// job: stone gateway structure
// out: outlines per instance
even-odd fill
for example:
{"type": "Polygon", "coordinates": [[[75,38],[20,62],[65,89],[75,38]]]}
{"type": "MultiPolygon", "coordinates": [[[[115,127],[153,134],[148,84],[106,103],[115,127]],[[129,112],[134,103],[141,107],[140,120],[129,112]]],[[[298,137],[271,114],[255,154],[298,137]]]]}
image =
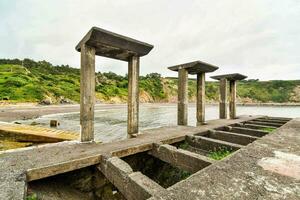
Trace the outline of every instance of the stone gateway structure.
{"type": "Polygon", "coordinates": [[[228,80],[229,82],[230,102],[229,103],[230,119],[235,119],[236,117],[236,87],[237,83],[235,83],[239,80],[242,80],[248,77],[238,73],[233,73],[235,74],[229,74],[214,76],[210,77],[212,78],[220,81],[220,94],[219,113],[220,119],[227,119],[227,84],[228,80]]]}
{"type": "Polygon", "coordinates": [[[188,102],[188,74],[194,75],[195,73],[197,76],[197,97],[196,106],[197,110],[196,113],[197,123],[200,125],[205,123],[205,73],[212,72],[218,69],[218,67],[201,61],[195,61],[193,62],[187,63],[174,66],[168,67],[168,69],[178,72],[178,115],[177,119],[178,125],[187,125],[188,120],[187,116],[188,116],[187,112],[188,102]]]}
{"type": "Polygon", "coordinates": [[[81,85],[80,89],[81,93],[80,104],[80,114],[81,134],[80,138],[82,142],[93,141],[94,139],[94,115],[95,93],[95,55],[111,58],[128,62],[128,137],[132,137],[138,133],[139,113],[139,87],[138,83],[139,77],[140,57],[148,54],[154,46],[125,36],[123,36],[94,26],[83,38],[76,47],[77,51],[81,52],[81,85]]]}

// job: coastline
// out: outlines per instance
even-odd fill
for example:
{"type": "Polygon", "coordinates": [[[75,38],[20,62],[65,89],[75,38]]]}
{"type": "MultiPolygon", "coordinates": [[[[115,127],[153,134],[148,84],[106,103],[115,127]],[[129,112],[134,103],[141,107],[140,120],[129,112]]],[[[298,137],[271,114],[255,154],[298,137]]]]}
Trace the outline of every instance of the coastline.
{"type": "MultiPolygon", "coordinates": [[[[34,119],[45,115],[54,114],[61,114],[66,113],[79,112],[80,108],[80,104],[65,104],[43,105],[31,103],[22,103],[20,104],[8,104],[0,106],[0,121],[7,122],[12,122],[17,120],[21,120],[34,119]]],[[[276,107],[287,107],[300,106],[300,103],[237,103],[238,106],[260,106],[267,107],[265,106],[276,107]]],[[[116,104],[110,103],[97,103],[95,106],[95,111],[102,109],[111,110],[111,109],[122,108],[126,110],[127,103],[120,103],[116,104]]],[[[176,106],[176,103],[140,103],[140,105],[149,106],[176,106]]],[[[207,103],[208,106],[218,106],[218,103],[207,103]]],[[[189,102],[190,106],[195,106],[194,102],[189,102]]]]}

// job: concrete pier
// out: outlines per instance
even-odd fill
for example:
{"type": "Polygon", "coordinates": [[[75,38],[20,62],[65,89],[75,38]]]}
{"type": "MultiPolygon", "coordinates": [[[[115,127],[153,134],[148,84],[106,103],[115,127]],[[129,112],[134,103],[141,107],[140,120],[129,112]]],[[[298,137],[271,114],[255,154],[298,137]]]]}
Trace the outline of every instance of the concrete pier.
{"type": "Polygon", "coordinates": [[[93,141],[94,135],[94,113],[95,91],[95,55],[111,58],[128,62],[128,123],[128,137],[132,137],[138,134],[139,98],[139,88],[138,84],[139,74],[139,63],[140,57],[148,54],[154,46],[125,36],[123,36],[94,26],[83,38],[76,47],[77,51],[81,52],[81,107],[80,111],[81,133],[81,141],[84,142],[93,141]]]}
{"type": "Polygon", "coordinates": [[[188,121],[187,117],[188,113],[187,114],[188,100],[188,74],[197,75],[197,89],[196,114],[197,124],[200,125],[205,124],[205,73],[212,72],[218,69],[218,67],[201,61],[193,61],[195,62],[186,63],[169,67],[167,68],[173,71],[177,71],[178,73],[178,125],[187,125],[187,121],[188,121]]]}
{"type": "MultiPolygon", "coordinates": [[[[26,196],[27,186],[31,188],[31,182],[77,170],[92,167],[101,172],[118,190],[127,200],[144,199],[191,199],[197,193],[201,198],[208,199],[212,196],[219,197],[223,199],[230,199],[234,194],[238,194],[240,198],[256,198],[260,195],[267,199],[279,198],[284,196],[284,191],[291,191],[288,195],[288,199],[295,199],[299,191],[295,185],[300,176],[297,172],[300,168],[298,163],[299,139],[300,122],[298,118],[282,123],[281,127],[270,134],[249,136],[246,128],[241,128],[249,122],[263,122],[276,119],[259,116],[239,116],[239,119],[229,120],[222,119],[209,121],[208,125],[196,127],[182,126],[164,127],[145,131],[141,134],[134,138],[106,144],[65,142],[22,150],[10,151],[1,154],[0,179],[1,183],[0,196],[4,199],[22,199],[26,196]],[[127,156],[136,154],[146,152],[158,159],[168,163],[173,166],[186,170],[195,174],[167,188],[161,187],[158,183],[139,171],[135,171],[123,158],[127,156]],[[207,157],[207,153],[225,147],[235,152],[227,158],[219,161],[207,157]],[[193,148],[182,149],[175,144],[184,142],[193,148]],[[288,162],[287,170],[275,163],[288,162]],[[262,182],[244,181],[251,176],[255,180],[266,180],[262,182]],[[264,189],[271,184],[273,189],[271,191],[264,189]],[[268,160],[279,160],[270,165],[268,160]],[[202,190],[208,192],[209,196],[202,194],[202,190]],[[240,125],[241,129],[233,129],[240,125]],[[6,173],[9,168],[11,173],[6,173]],[[241,192],[239,188],[245,188],[241,192]],[[229,185],[231,190],[227,190],[229,185]]],[[[74,200],[85,198],[83,194],[76,198],[73,194],[74,200]]],[[[253,134],[261,132],[255,129],[249,129],[253,134]]],[[[44,186],[45,194],[49,194],[46,189],[52,185],[44,186]]]]}
{"type": "Polygon", "coordinates": [[[220,104],[219,111],[220,119],[227,119],[228,116],[227,111],[227,84],[229,81],[229,91],[230,95],[229,106],[229,113],[230,119],[235,119],[236,117],[236,83],[238,80],[242,80],[248,77],[243,75],[236,73],[233,74],[229,74],[214,76],[210,77],[212,78],[220,81],[220,104]]]}

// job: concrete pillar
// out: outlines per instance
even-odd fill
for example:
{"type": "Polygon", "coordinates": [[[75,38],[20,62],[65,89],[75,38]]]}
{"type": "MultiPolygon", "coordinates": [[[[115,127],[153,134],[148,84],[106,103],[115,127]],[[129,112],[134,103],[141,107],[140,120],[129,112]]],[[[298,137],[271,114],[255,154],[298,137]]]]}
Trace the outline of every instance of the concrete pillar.
{"type": "Polygon", "coordinates": [[[129,59],[128,66],[128,124],[127,126],[128,138],[134,137],[134,134],[137,134],[139,130],[138,131],[139,113],[139,83],[138,85],[139,77],[139,57],[135,56],[133,56],[129,59]]]}
{"type": "Polygon", "coordinates": [[[221,79],[220,80],[220,100],[219,111],[219,115],[220,119],[227,119],[227,80],[223,78],[221,79]]]}
{"type": "Polygon", "coordinates": [[[187,125],[188,115],[187,117],[188,99],[188,72],[186,69],[182,68],[178,70],[178,109],[177,124],[180,125],[187,125]]]}
{"type": "Polygon", "coordinates": [[[95,49],[84,44],[81,47],[81,58],[80,81],[80,121],[81,129],[80,138],[81,142],[94,141],[94,115],[95,93],[95,49]]]}
{"type": "Polygon", "coordinates": [[[230,81],[229,84],[230,98],[229,107],[230,115],[230,119],[235,119],[236,117],[236,81],[234,80],[230,81]]]}
{"type": "Polygon", "coordinates": [[[197,112],[196,110],[197,125],[205,124],[205,73],[198,73],[197,76],[197,97],[196,106],[197,112]]]}

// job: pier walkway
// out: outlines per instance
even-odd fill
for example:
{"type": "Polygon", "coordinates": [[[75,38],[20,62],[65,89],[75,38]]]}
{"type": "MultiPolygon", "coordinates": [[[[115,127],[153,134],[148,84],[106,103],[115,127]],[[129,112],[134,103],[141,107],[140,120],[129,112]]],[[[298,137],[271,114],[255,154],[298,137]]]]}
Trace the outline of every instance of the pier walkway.
{"type": "Polygon", "coordinates": [[[299,185],[300,139],[299,135],[300,129],[300,119],[288,119],[264,118],[260,116],[244,116],[234,120],[222,119],[208,121],[208,124],[197,127],[183,126],[175,126],[158,128],[144,131],[136,137],[117,142],[103,144],[91,143],[82,143],[70,141],[28,148],[23,150],[13,150],[0,153],[0,199],[23,199],[26,195],[29,182],[91,166],[98,168],[117,188],[127,199],[146,199],[152,196],[152,199],[253,199],[285,199],[298,199],[300,192],[299,185]],[[130,172],[130,166],[119,159],[127,156],[136,154],[141,152],[146,152],[164,161],[194,173],[186,179],[175,184],[168,188],[164,188],[157,184],[147,177],[137,172],[130,172]],[[233,154],[221,161],[215,161],[205,156],[186,150],[180,150],[172,145],[185,140],[194,147],[205,148],[217,147],[218,145],[227,146],[235,150],[233,154]],[[275,124],[282,124],[275,132],[270,134],[256,128],[270,127],[275,124]]]}

